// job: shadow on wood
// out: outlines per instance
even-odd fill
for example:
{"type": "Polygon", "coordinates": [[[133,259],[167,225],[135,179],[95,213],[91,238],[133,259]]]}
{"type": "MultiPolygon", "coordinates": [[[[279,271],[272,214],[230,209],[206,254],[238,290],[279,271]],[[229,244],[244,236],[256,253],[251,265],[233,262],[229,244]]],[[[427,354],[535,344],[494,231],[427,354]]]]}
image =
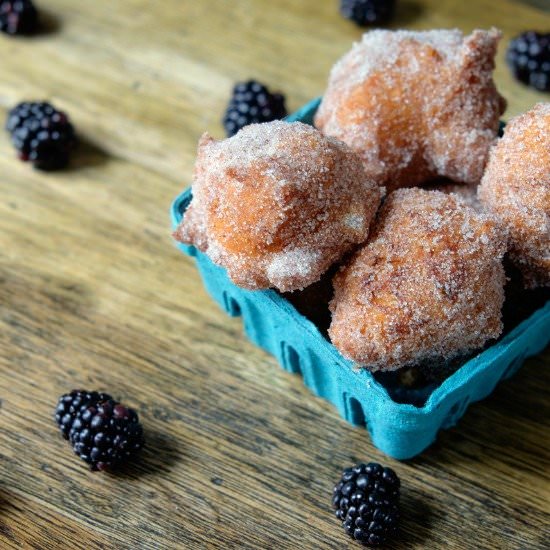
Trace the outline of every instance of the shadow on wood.
{"type": "Polygon", "coordinates": [[[69,164],[66,170],[71,171],[100,166],[104,165],[109,160],[109,155],[97,145],[91,141],[85,136],[78,134],[78,143],[73,153],[69,164]]]}
{"type": "Polygon", "coordinates": [[[397,2],[395,10],[395,16],[392,22],[392,27],[398,28],[411,23],[422,16],[424,8],[420,3],[413,1],[404,1],[400,2],[397,2]]]}
{"type": "Polygon", "coordinates": [[[59,17],[50,11],[43,9],[41,5],[38,9],[39,9],[39,24],[36,36],[40,37],[57,33],[61,28],[61,23],[59,17]]]}
{"type": "Polygon", "coordinates": [[[154,426],[144,425],[145,437],[145,446],[136,460],[122,467],[113,474],[119,477],[134,479],[145,476],[151,476],[160,473],[166,473],[178,461],[179,455],[178,449],[179,445],[177,440],[167,434],[156,432],[154,426]]]}
{"type": "Polygon", "coordinates": [[[400,506],[402,519],[399,530],[399,545],[404,548],[423,547],[424,540],[429,536],[432,523],[432,517],[431,509],[424,499],[419,496],[413,494],[405,488],[401,490],[401,499],[400,506]]]}

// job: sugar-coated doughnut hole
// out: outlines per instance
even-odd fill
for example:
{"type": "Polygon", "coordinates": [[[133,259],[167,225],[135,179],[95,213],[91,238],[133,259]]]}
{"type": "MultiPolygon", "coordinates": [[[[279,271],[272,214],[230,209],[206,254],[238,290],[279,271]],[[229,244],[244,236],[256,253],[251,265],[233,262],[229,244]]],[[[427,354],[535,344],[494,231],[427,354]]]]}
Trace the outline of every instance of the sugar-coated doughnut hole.
{"type": "Polygon", "coordinates": [[[495,28],[489,31],[477,30],[465,38],[459,30],[438,30],[421,32],[376,30],[367,33],[332,69],[327,89],[315,118],[315,125],[324,133],[342,140],[361,155],[368,174],[389,190],[416,185],[437,176],[446,176],[454,181],[475,184],[480,181],[490,148],[497,135],[499,118],[505,107],[505,100],[497,93],[492,77],[495,53],[500,34],[495,28]]]}
{"type": "Polygon", "coordinates": [[[523,273],[524,283],[527,288],[550,286],[550,103],[539,103],[530,111],[511,120],[506,127],[504,135],[493,149],[478,194],[483,205],[495,214],[510,234],[510,258],[523,273]]]}
{"type": "Polygon", "coordinates": [[[457,195],[415,188],[392,192],[381,207],[370,239],[334,278],[335,295],[331,303],[332,322],[328,332],[331,340],[344,356],[373,371],[395,369],[429,360],[448,360],[483,346],[488,340],[498,337],[502,330],[501,311],[503,302],[505,277],[502,262],[506,241],[496,222],[491,217],[472,208],[457,195]]]}
{"type": "Polygon", "coordinates": [[[327,269],[354,246],[366,240],[371,222],[380,204],[382,190],[367,176],[357,155],[343,143],[323,135],[313,127],[304,124],[278,121],[247,126],[232,138],[217,142],[206,134],[201,138],[193,183],[193,200],[174,236],[183,242],[192,243],[207,253],[214,262],[226,268],[231,279],[243,288],[257,289],[274,287],[282,291],[301,289],[318,280],[327,269]]]}

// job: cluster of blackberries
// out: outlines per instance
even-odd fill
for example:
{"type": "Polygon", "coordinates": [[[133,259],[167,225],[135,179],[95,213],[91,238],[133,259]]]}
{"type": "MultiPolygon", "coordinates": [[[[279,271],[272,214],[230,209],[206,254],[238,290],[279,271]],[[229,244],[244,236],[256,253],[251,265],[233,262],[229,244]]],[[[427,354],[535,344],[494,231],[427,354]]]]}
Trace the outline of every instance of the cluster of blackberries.
{"type": "MultiPolygon", "coordinates": [[[[16,149],[21,160],[30,162],[37,168],[43,170],[53,170],[65,167],[68,162],[70,154],[76,142],[75,131],[66,114],[57,110],[51,105],[45,102],[25,102],[19,104],[9,112],[6,127],[11,136],[12,143],[16,149]]],[[[31,0],[0,0],[0,31],[9,35],[28,35],[34,33],[38,27],[38,11],[31,0]]]]}
{"type": "Polygon", "coordinates": [[[110,395],[93,391],[74,390],[59,399],[55,414],[55,418],[61,430],[62,435],[69,440],[75,453],[87,463],[93,471],[116,468],[134,457],[144,444],[143,430],[135,411],[114,400],[110,395]]]}

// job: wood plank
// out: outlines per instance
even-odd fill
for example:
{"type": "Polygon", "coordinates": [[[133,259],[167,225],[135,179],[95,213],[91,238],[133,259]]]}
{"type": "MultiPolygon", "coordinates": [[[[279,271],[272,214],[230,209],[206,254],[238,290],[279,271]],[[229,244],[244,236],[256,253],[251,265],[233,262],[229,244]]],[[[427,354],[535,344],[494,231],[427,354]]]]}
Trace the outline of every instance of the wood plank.
{"type": "Polygon", "coordinates": [[[46,550],[52,548],[67,547],[76,550],[104,550],[114,547],[99,532],[88,527],[82,523],[75,522],[74,518],[56,512],[55,507],[44,502],[37,502],[27,496],[8,491],[0,493],[0,543],[3,549],[29,549],[46,550]],[[32,522],[28,521],[29,515],[33,518],[32,522]]]}
{"type": "MultiPolygon", "coordinates": [[[[550,350],[529,361],[516,377],[500,386],[487,401],[472,406],[458,427],[442,434],[433,448],[405,464],[389,459],[373,448],[365,431],[345,424],[329,404],[310,395],[297,376],[288,374],[243,336],[240,319],[228,319],[208,297],[192,262],[176,250],[169,235],[168,206],[190,179],[198,136],[206,129],[221,137],[220,117],[233,81],[254,76],[287,92],[291,109],[322,93],[330,66],[360,35],[360,30],[337,14],[337,2],[244,0],[198,2],[126,0],[75,4],[69,0],[51,0],[46,7],[53,31],[32,39],[0,38],[0,117],[18,100],[47,97],[69,111],[85,141],[69,171],[40,174],[15,160],[6,135],[0,135],[0,526],[0,546],[10,548],[330,548],[357,547],[347,539],[330,509],[331,489],[342,468],[358,460],[378,460],[395,468],[403,479],[403,528],[398,548],[494,549],[543,548],[549,537],[548,476],[550,429],[547,422],[550,350]],[[140,412],[148,443],[139,462],[118,476],[89,473],[59,435],[51,416],[58,395],[78,386],[108,390],[140,412]]],[[[421,29],[456,26],[466,31],[495,24],[504,30],[506,40],[525,28],[550,26],[548,13],[512,0],[468,2],[426,0],[419,2],[402,1],[395,25],[421,29]]],[[[519,113],[545,97],[512,81],[500,50],[496,81],[510,101],[507,116],[519,113]]]]}

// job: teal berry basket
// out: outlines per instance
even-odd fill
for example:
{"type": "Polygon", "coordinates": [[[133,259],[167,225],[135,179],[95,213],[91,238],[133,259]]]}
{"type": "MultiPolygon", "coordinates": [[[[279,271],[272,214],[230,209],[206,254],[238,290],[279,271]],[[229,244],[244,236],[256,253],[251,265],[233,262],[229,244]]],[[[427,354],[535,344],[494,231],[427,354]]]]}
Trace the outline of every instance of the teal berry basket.
{"type": "MultiPolygon", "coordinates": [[[[526,358],[540,353],[550,342],[550,301],[513,329],[494,345],[468,361],[428,395],[421,407],[394,401],[385,386],[378,382],[368,370],[354,368],[353,363],[344,358],[311,321],[304,317],[280,294],[273,290],[246,290],[233,284],[225,271],[193,246],[176,243],[180,250],[194,258],[207,291],[229,316],[242,316],[245,333],[251,341],[276,357],[281,366],[287,371],[301,375],[305,384],[313,393],[330,401],[338,410],[341,416],[354,425],[366,427],[375,446],[385,453],[397,459],[407,459],[419,454],[435,440],[439,430],[454,426],[463,415],[470,404],[489,395],[500,380],[507,379],[518,370],[526,358]]],[[[172,224],[174,228],[180,223],[192,198],[190,187],[175,199],[171,211],[172,224]]],[[[310,124],[320,100],[316,99],[288,117],[287,121],[299,121],[310,124]]]]}

